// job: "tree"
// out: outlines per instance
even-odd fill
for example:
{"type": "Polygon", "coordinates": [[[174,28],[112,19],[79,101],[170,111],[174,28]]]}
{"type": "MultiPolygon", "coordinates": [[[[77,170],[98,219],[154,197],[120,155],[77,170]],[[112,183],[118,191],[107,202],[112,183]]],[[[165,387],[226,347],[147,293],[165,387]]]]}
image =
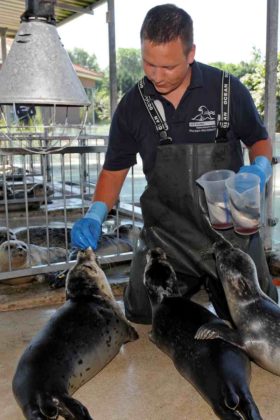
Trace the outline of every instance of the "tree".
{"type": "Polygon", "coordinates": [[[239,78],[249,73],[250,75],[253,71],[253,69],[251,63],[248,63],[243,61],[237,64],[231,63],[216,62],[210,63],[211,66],[216,67],[229,73],[234,75],[239,78]]]}
{"type": "Polygon", "coordinates": [[[69,56],[71,60],[74,64],[77,64],[97,72],[100,72],[100,68],[95,54],[90,55],[89,53],[84,50],[80,48],[75,48],[71,51],[68,51],[69,56]]]}
{"type": "MultiPolygon", "coordinates": [[[[244,83],[251,93],[258,110],[261,116],[264,117],[264,106],[265,84],[265,61],[260,56],[255,58],[254,66],[255,68],[254,73],[244,75],[240,80],[244,83]]],[[[276,131],[279,132],[280,130],[280,54],[278,54],[277,76],[276,97],[276,131]]]]}
{"type": "Polygon", "coordinates": [[[117,77],[118,93],[120,97],[136,84],[135,83],[143,76],[141,53],[139,49],[131,48],[119,48],[117,51],[117,77]]]}
{"type": "Polygon", "coordinates": [[[216,67],[220,69],[228,72],[232,74],[240,79],[244,76],[248,74],[253,74],[255,71],[255,65],[261,61],[261,53],[259,49],[253,48],[252,57],[250,61],[248,62],[241,61],[241,62],[236,64],[232,63],[228,63],[218,62],[209,63],[209,65],[216,67]]]}
{"type": "Polygon", "coordinates": [[[96,116],[98,120],[104,122],[108,122],[110,119],[110,104],[109,81],[109,72],[108,67],[104,72],[104,76],[101,81],[98,81],[97,84],[95,94],[95,108],[96,116]]]}
{"type": "MultiPolygon", "coordinates": [[[[254,48],[251,60],[248,62],[242,62],[238,64],[231,64],[218,62],[210,64],[214,66],[227,71],[239,78],[245,86],[249,89],[259,113],[264,118],[264,106],[265,84],[265,62],[259,50],[254,48]]],[[[278,56],[277,81],[276,96],[276,131],[280,132],[280,53],[278,56]]]]}
{"type": "MultiPolygon", "coordinates": [[[[117,64],[117,77],[118,95],[120,99],[128,90],[132,88],[135,84],[143,75],[142,68],[142,61],[140,51],[139,49],[129,48],[121,48],[117,50],[116,66],[117,64]]],[[[102,121],[109,121],[110,117],[109,83],[109,72],[107,67],[104,73],[104,77],[101,82],[98,83],[95,96],[96,112],[97,118],[102,121]]]]}

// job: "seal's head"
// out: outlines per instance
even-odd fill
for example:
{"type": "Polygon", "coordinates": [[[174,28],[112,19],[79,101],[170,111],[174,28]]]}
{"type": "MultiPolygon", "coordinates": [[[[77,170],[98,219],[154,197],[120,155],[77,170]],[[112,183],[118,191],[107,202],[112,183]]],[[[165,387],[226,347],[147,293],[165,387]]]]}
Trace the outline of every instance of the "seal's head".
{"type": "Polygon", "coordinates": [[[17,240],[10,240],[3,242],[0,246],[0,265],[1,271],[9,271],[9,260],[12,269],[16,269],[25,268],[29,265],[29,251],[28,246],[25,242],[17,240]]]}
{"type": "Polygon", "coordinates": [[[44,197],[45,195],[49,196],[53,194],[53,190],[52,189],[49,185],[45,185],[41,183],[36,183],[31,189],[30,187],[29,193],[28,191],[29,196],[40,197],[44,197]]]}
{"type": "Polygon", "coordinates": [[[7,196],[8,199],[13,198],[13,193],[12,189],[5,184],[0,184],[0,200],[4,200],[7,196]]]}
{"type": "Polygon", "coordinates": [[[96,256],[93,250],[90,247],[85,250],[81,250],[78,252],[77,261],[75,265],[69,270],[66,281],[66,294],[67,298],[75,298],[90,297],[94,295],[106,295],[110,297],[109,291],[107,293],[108,283],[106,277],[104,273],[99,266],[96,256]]]}
{"type": "Polygon", "coordinates": [[[259,286],[256,267],[254,262],[250,256],[240,249],[235,247],[226,241],[219,241],[214,244],[214,253],[216,260],[216,265],[218,274],[221,281],[227,297],[231,294],[237,295],[240,299],[245,300],[250,296],[254,295],[257,289],[259,291],[259,286]]]}
{"type": "Polygon", "coordinates": [[[14,232],[11,230],[5,227],[0,227],[0,244],[9,240],[16,240],[16,236],[14,232]]]}
{"type": "Polygon", "coordinates": [[[171,296],[178,295],[178,291],[176,275],[171,265],[167,260],[165,252],[160,248],[156,248],[149,251],[147,255],[147,262],[144,273],[144,284],[147,289],[150,298],[152,302],[160,303],[165,296],[171,296]]]}

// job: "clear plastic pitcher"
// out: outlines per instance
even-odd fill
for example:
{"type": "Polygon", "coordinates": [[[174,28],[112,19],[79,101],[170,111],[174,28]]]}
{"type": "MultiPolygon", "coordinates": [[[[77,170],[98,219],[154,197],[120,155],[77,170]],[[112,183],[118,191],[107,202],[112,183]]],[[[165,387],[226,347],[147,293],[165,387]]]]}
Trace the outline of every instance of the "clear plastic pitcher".
{"type": "Polygon", "coordinates": [[[260,183],[260,179],[257,175],[248,173],[238,173],[226,181],[226,187],[228,191],[230,203],[230,208],[233,221],[234,229],[236,232],[242,235],[249,235],[258,231],[261,223],[261,216],[260,183]]]}
{"type": "Polygon", "coordinates": [[[234,171],[224,169],[222,170],[215,170],[207,172],[195,181],[204,188],[208,209],[210,221],[212,225],[215,229],[227,229],[233,226],[233,224],[230,212],[229,199],[226,187],[225,186],[225,181],[234,175],[234,171]]]}

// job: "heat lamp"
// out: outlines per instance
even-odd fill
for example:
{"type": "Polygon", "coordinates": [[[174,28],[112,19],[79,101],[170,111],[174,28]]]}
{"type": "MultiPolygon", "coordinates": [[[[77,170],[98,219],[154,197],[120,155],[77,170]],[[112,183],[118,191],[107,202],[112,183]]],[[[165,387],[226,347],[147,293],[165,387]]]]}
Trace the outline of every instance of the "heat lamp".
{"type": "Polygon", "coordinates": [[[20,26],[8,55],[0,72],[0,105],[1,109],[0,124],[0,139],[1,147],[21,147],[39,153],[46,153],[54,147],[61,143],[59,138],[77,139],[85,125],[87,113],[90,102],[69,58],[57,32],[54,8],[57,0],[26,0],[26,9],[20,19],[20,26]],[[43,136],[46,141],[37,142],[43,136]],[[32,144],[31,138],[35,138],[32,144]]]}

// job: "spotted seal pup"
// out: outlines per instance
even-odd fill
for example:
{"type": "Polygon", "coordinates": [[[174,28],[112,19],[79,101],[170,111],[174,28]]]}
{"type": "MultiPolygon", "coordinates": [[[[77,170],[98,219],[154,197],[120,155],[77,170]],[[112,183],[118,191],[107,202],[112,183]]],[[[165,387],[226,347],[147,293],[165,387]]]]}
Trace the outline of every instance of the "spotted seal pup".
{"type": "Polygon", "coordinates": [[[43,225],[39,226],[19,227],[14,230],[17,238],[22,241],[26,242],[29,234],[29,239],[32,244],[45,247],[49,244],[49,246],[54,247],[60,247],[65,248],[67,243],[70,248],[71,238],[71,228],[68,226],[52,226],[43,225]]]}
{"type": "MultiPolygon", "coordinates": [[[[66,260],[66,250],[58,247],[49,247],[51,248],[42,247],[31,244],[28,246],[25,242],[18,240],[9,240],[0,244],[0,272],[7,272],[11,270],[19,270],[33,267],[34,266],[42,265],[50,263],[62,262],[66,260]],[[11,264],[10,267],[9,260],[11,264]]],[[[12,279],[2,280],[0,281],[4,284],[18,284],[30,282],[34,280],[41,280],[45,278],[40,275],[30,275],[12,279]]]]}
{"type": "Polygon", "coordinates": [[[137,339],[138,335],[136,331],[125,318],[119,306],[113,297],[110,287],[104,274],[98,266],[94,252],[89,248],[84,251],[79,251],[77,263],[68,273],[66,284],[66,294],[67,300],[63,306],[58,309],[54,315],[43,328],[32,340],[20,359],[13,380],[13,393],[26,418],[30,420],[35,420],[57,419],[59,415],[67,419],[73,419],[86,420],[91,419],[87,409],[78,401],[70,397],[74,392],[94,376],[117,355],[123,344],[137,339]]]}
{"type": "Polygon", "coordinates": [[[0,244],[9,240],[17,240],[15,232],[13,230],[9,229],[6,227],[0,227],[0,244]]]}
{"type": "MultiPolygon", "coordinates": [[[[44,200],[46,194],[47,198],[48,197],[53,194],[53,190],[49,185],[45,185],[42,183],[36,183],[38,184],[34,184],[31,188],[27,189],[26,193],[28,198],[35,198],[44,200]]],[[[17,199],[21,198],[25,198],[25,191],[26,190],[23,189],[19,190],[14,190],[13,197],[13,198],[17,199]]]]}
{"type": "Polygon", "coordinates": [[[4,183],[1,183],[0,186],[0,200],[4,200],[7,196],[8,199],[13,198],[13,190],[4,183]]]}
{"type": "Polygon", "coordinates": [[[172,359],[175,366],[181,375],[191,383],[200,393],[220,419],[241,419],[260,420],[261,416],[249,389],[250,375],[250,362],[248,357],[242,350],[222,340],[200,341],[194,338],[197,329],[206,322],[211,322],[219,324],[224,322],[205,308],[179,295],[177,284],[176,274],[167,260],[164,252],[159,248],[155,248],[148,253],[144,277],[144,283],[148,292],[152,307],[152,330],[150,334],[151,341],[172,359]]]}
{"type": "MultiPolygon", "coordinates": [[[[39,209],[41,204],[51,203],[50,197],[53,193],[53,189],[49,186],[42,183],[37,183],[27,190],[23,189],[17,190],[18,189],[11,190],[11,188],[7,189],[8,207],[9,211],[24,211],[26,208],[25,198],[27,197],[28,205],[29,210],[35,210],[39,209]]],[[[3,192],[0,191],[0,211],[5,211],[4,198],[3,192]]]]}
{"type": "Polygon", "coordinates": [[[280,375],[280,307],[261,290],[259,285],[255,263],[250,256],[238,248],[233,247],[230,243],[217,241],[214,245],[214,253],[216,260],[218,274],[223,286],[230,313],[236,328],[237,329],[228,329],[225,325],[215,326],[210,324],[202,326],[198,331],[196,335],[197,339],[213,339],[218,337],[238,346],[242,349],[261,367],[277,375],[280,375]]]}
{"type": "MultiPolygon", "coordinates": [[[[139,236],[141,228],[135,225],[128,223],[126,223],[115,228],[113,232],[108,234],[102,234],[99,240],[96,252],[98,257],[107,256],[107,258],[108,264],[112,266],[116,264],[113,260],[112,264],[108,256],[113,255],[118,253],[133,252],[134,248],[139,236]]],[[[68,269],[57,273],[54,276],[50,277],[49,284],[51,288],[60,288],[65,286],[65,281],[68,269]]],[[[65,238],[65,229],[60,228],[51,228],[49,234],[51,238],[58,237],[59,229],[60,229],[61,233],[65,238]],[[55,233],[55,229],[58,229],[56,236],[55,233]]],[[[30,236],[34,241],[38,239],[38,228],[33,230],[31,227],[30,236]]],[[[73,248],[69,255],[69,260],[71,261],[76,259],[78,249],[73,248]]],[[[20,232],[15,233],[21,238],[24,233],[23,228],[20,232]]],[[[68,231],[68,235],[70,235],[70,231],[68,231]]]]}

